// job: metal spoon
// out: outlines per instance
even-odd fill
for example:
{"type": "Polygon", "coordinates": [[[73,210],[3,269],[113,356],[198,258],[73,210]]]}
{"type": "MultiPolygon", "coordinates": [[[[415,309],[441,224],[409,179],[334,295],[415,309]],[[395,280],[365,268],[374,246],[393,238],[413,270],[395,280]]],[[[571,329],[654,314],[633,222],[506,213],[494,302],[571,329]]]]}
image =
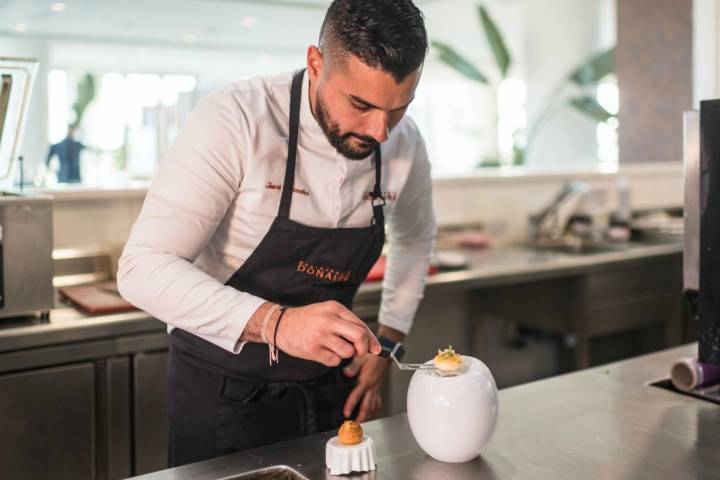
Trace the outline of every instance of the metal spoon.
{"type": "Polygon", "coordinates": [[[397,367],[401,370],[419,370],[426,369],[431,370],[429,369],[438,370],[433,364],[421,363],[405,363],[401,362],[390,352],[389,357],[397,367]]]}
{"type": "Polygon", "coordinates": [[[448,373],[444,372],[439,369],[434,365],[429,363],[404,363],[399,361],[394,354],[394,352],[389,350],[383,349],[379,355],[385,358],[390,358],[399,370],[434,370],[442,376],[454,376],[458,373],[448,373]]]}

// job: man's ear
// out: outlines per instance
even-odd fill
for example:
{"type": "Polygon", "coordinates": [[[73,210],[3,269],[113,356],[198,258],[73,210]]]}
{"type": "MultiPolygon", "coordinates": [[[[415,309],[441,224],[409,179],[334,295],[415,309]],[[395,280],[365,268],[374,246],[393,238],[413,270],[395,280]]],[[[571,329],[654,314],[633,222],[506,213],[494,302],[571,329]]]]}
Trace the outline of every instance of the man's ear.
{"type": "Polygon", "coordinates": [[[307,71],[311,81],[315,84],[318,78],[322,75],[323,71],[323,58],[321,53],[318,47],[312,45],[308,47],[307,54],[307,71]]]}

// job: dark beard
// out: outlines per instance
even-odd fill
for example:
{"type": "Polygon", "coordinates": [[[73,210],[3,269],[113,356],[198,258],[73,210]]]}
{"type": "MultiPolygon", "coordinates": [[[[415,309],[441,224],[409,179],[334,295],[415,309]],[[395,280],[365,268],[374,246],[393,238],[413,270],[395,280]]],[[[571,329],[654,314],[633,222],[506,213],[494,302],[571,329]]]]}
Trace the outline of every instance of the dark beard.
{"type": "Polygon", "coordinates": [[[350,132],[343,134],[340,133],[340,129],[338,124],[330,119],[324,104],[318,91],[316,98],[316,104],[315,108],[316,118],[330,144],[342,155],[351,160],[362,160],[368,157],[374,151],[378,144],[376,140],[371,137],[360,135],[350,132]],[[360,148],[355,148],[350,145],[350,138],[356,138],[363,142],[360,148]]]}

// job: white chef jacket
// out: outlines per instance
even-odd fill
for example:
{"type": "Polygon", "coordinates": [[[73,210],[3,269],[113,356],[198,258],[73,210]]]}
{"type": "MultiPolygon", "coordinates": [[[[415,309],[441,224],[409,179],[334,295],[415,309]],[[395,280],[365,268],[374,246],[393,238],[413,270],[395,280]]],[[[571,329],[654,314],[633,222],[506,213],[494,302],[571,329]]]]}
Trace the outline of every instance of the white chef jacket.
{"type": "MultiPolygon", "coordinates": [[[[196,107],[162,161],[119,261],[117,279],[119,291],[126,300],[172,327],[179,327],[231,352],[239,353],[245,343],[238,341],[249,318],[265,300],[223,284],[247,260],[271,226],[278,210],[287,156],[291,72],[283,75],[242,80],[207,96],[196,107]]],[[[423,294],[436,228],[432,207],[430,167],[424,142],[414,122],[406,115],[382,145],[382,190],[385,197],[389,247],[378,322],[407,334],[423,294]]],[[[309,108],[308,74],[304,74],[296,171],[290,218],[299,223],[322,228],[366,227],[372,223],[371,191],[375,182],[372,156],[360,161],[346,159],[330,144],[309,108]]]]}

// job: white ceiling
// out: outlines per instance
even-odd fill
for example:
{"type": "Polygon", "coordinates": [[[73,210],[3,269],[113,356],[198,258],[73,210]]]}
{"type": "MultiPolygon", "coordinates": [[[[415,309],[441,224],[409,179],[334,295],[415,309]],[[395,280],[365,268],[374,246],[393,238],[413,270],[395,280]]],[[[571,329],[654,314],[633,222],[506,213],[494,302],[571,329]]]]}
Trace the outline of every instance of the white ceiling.
{"type": "MultiPolygon", "coordinates": [[[[65,8],[61,13],[52,11],[53,0],[0,0],[0,35],[100,43],[124,43],[163,46],[190,45],[220,49],[249,49],[268,52],[293,50],[315,40],[325,11],[331,0],[64,0],[65,8]]],[[[420,7],[437,0],[417,0],[420,7]]]]}

